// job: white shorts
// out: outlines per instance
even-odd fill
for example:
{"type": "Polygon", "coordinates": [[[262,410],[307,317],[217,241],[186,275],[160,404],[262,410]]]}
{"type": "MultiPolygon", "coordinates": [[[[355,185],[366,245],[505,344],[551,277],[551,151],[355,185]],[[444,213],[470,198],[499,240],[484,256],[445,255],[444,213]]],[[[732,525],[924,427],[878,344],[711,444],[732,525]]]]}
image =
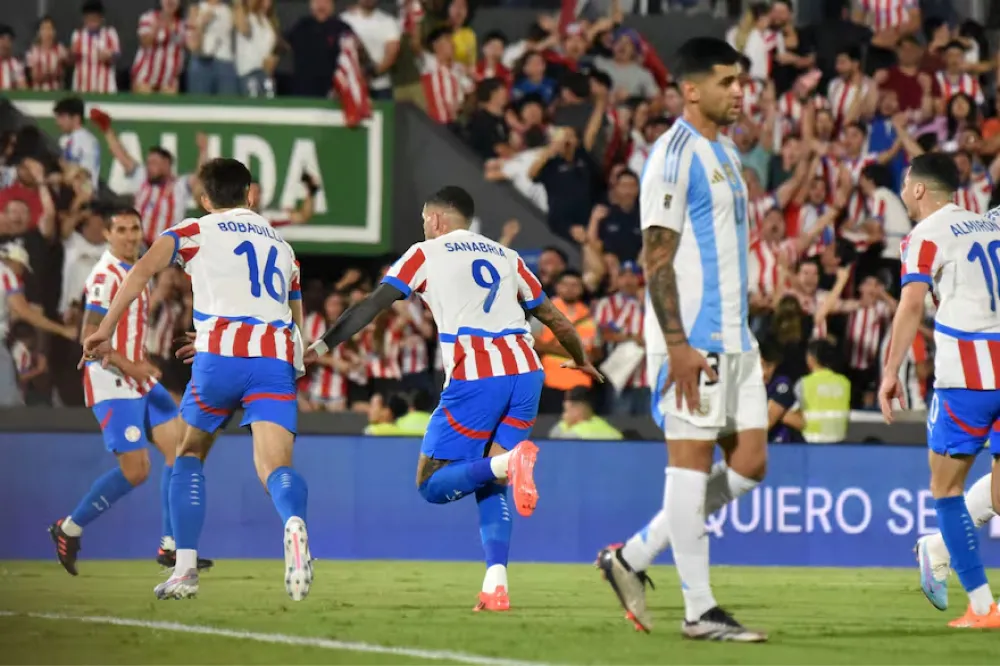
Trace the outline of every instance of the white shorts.
{"type": "Polygon", "coordinates": [[[767,429],[768,421],[767,397],[758,349],[732,354],[719,354],[697,350],[707,357],[718,374],[718,381],[711,383],[702,375],[700,389],[700,407],[698,412],[691,413],[684,402],[679,410],[676,404],[676,387],[672,385],[664,394],[662,387],[666,381],[668,370],[667,355],[647,355],[648,377],[655,378],[652,391],[652,414],[668,440],[686,440],[715,441],[722,435],[756,429],[767,429]]]}

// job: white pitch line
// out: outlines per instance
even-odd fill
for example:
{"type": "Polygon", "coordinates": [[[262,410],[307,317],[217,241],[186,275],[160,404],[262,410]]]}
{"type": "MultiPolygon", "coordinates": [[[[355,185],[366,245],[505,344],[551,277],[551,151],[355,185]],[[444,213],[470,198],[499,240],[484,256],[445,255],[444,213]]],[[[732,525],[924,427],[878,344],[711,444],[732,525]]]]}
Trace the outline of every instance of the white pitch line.
{"type": "Polygon", "coordinates": [[[267,643],[361,653],[380,654],[437,661],[452,661],[479,666],[549,666],[540,662],[519,661],[444,650],[429,650],[416,648],[385,646],[376,644],[282,634],[241,631],[202,625],[191,625],[171,622],[151,621],[105,616],[78,616],[50,613],[20,613],[0,610],[0,617],[18,617],[142,628],[153,630],[232,638],[267,643]]]}

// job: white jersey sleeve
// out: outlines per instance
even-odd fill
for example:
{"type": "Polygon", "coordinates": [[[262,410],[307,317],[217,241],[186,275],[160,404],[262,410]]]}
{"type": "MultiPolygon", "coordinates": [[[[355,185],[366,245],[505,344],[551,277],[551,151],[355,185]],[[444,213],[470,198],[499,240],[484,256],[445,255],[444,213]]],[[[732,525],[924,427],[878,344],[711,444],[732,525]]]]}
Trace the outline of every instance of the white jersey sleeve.
{"type": "Polygon", "coordinates": [[[683,229],[688,203],[687,198],[691,164],[694,152],[690,150],[684,150],[693,139],[692,134],[685,132],[677,132],[668,140],[660,139],[654,147],[645,165],[641,180],[642,185],[640,195],[641,228],[646,229],[654,226],[663,227],[681,233],[683,229]]]}
{"type": "Polygon", "coordinates": [[[176,263],[183,268],[197,255],[201,244],[201,232],[199,220],[195,219],[186,219],[179,224],[160,234],[174,240],[174,252],[170,263],[176,263]]]}
{"type": "Polygon", "coordinates": [[[537,307],[544,301],[545,295],[540,281],[527,267],[523,259],[517,255],[517,269],[519,297],[524,308],[528,310],[532,310],[537,307]]]}
{"type": "Polygon", "coordinates": [[[407,298],[415,291],[422,292],[426,283],[427,265],[425,252],[423,248],[423,243],[417,243],[412,246],[390,267],[382,281],[400,290],[407,298]]]}

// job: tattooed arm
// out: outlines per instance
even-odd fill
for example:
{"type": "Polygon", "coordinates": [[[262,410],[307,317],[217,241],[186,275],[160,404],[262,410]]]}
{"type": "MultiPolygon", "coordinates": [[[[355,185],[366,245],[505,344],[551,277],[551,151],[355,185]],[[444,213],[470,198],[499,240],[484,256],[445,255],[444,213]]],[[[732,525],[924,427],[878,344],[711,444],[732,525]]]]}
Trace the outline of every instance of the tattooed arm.
{"type": "Polygon", "coordinates": [[[538,306],[530,310],[531,314],[550,329],[563,348],[576,364],[581,367],[589,363],[587,353],[583,343],[572,323],[554,305],[546,296],[538,306]]]}
{"type": "Polygon", "coordinates": [[[668,347],[686,344],[687,340],[682,324],[674,261],[681,236],[679,232],[665,227],[653,226],[643,230],[644,253],[650,299],[658,322],[668,347]]]}

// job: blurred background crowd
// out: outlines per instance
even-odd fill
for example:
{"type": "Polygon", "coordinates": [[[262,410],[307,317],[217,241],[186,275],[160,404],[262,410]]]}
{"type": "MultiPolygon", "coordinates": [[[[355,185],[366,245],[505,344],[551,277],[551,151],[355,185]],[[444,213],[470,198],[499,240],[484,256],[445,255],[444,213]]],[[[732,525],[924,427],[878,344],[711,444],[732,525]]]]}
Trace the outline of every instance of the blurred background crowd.
{"type": "MultiPolygon", "coordinates": [[[[665,63],[671,55],[622,22],[630,13],[707,11],[732,18],[727,40],[743,54],[742,116],[727,132],[739,149],[751,197],[750,299],[752,325],[762,346],[775,440],[798,440],[807,429],[808,404],[823,381],[847,388],[833,410],[871,410],[899,288],[900,243],[913,224],[897,193],[909,158],[930,150],[952,154],[964,181],[955,203],[979,214],[1000,202],[994,183],[1000,171],[1000,123],[997,88],[1000,57],[983,25],[956,16],[950,3],[912,0],[816,0],[821,20],[800,26],[791,0],[751,3],[693,0],[565,0],[522,34],[476,33],[469,25],[475,0],[402,0],[389,8],[372,0],[335,8],[331,0],[311,0],[308,13],[292,25],[279,25],[271,0],[160,0],[134,25],[109,25],[99,0],[83,2],[78,26],[40,20],[35,35],[18,35],[0,25],[0,89],[66,90],[55,110],[61,155],[46,154],[44,137],[32,126],[0,138],[0,243],[0,289],[7,295],[0,317],[27,404],[82,404],[76,346],[84,279],[103,251],[104,201],[97,178],[102,150],[110,152],[136,184],[133,200],[149,240],[193,208],[194,177],[175,173],[172,154],[162,148],[131,156],[118,140],[112,117],[76,97],[93,93],[339,96],[346,109],[362,118],[371,99],[412,102],[458,135],[482,161],[485,180],[508,181],[546,214],[551,231],[581,248],[581,266],[556,247],[541,250],[535,268],[547,292],[576,325],[595,360],[602,361],[612,381],[595,388],[584,375],[558,367],[564,351],[546,331],[537,331],[536,346],[547,371],[542,413],[563,413],[557,436],[583,436],[610,426],[599,415],[649,413],[649,381],[642,362],[644,297],[638,204],[639,182],[650,147],[681,114],[683,98],[665,63]],[[122,53],[119,34],[137,31],[137,52],[122,53]],[[276,66],[289,56],[296,66],[283,75],[276,66]]],[[[442,376],[433,323],[419,300],[409,300],[381,316],[352,343],[325,357],[301,382],[300,404],[304,410],[367,411],[375,425],[430,410],[442,376]]],[[[364,297],[381,276],[376,266],[340,263],[337,274],[310,270],[304,259],[305,338],[314,339],[352,303],[364,297]]],[[[179,271],[158,279],[151,302],[149,354],[163,363],[165,383],[176,393],[184,387],[185,367],[171,361],[173,339],[191,326],[190,285],[179,271]]],[[[933,337],[930,320],[910,352],[905,379],[909,409],[925,408],[932,380],[933,337]]],[[[318,186],[306,176],[301,204],[277,224],[307,224],[318,186]]],[[[510,244],[521,229],[512,219],[498,241],[510,244]]]]}

